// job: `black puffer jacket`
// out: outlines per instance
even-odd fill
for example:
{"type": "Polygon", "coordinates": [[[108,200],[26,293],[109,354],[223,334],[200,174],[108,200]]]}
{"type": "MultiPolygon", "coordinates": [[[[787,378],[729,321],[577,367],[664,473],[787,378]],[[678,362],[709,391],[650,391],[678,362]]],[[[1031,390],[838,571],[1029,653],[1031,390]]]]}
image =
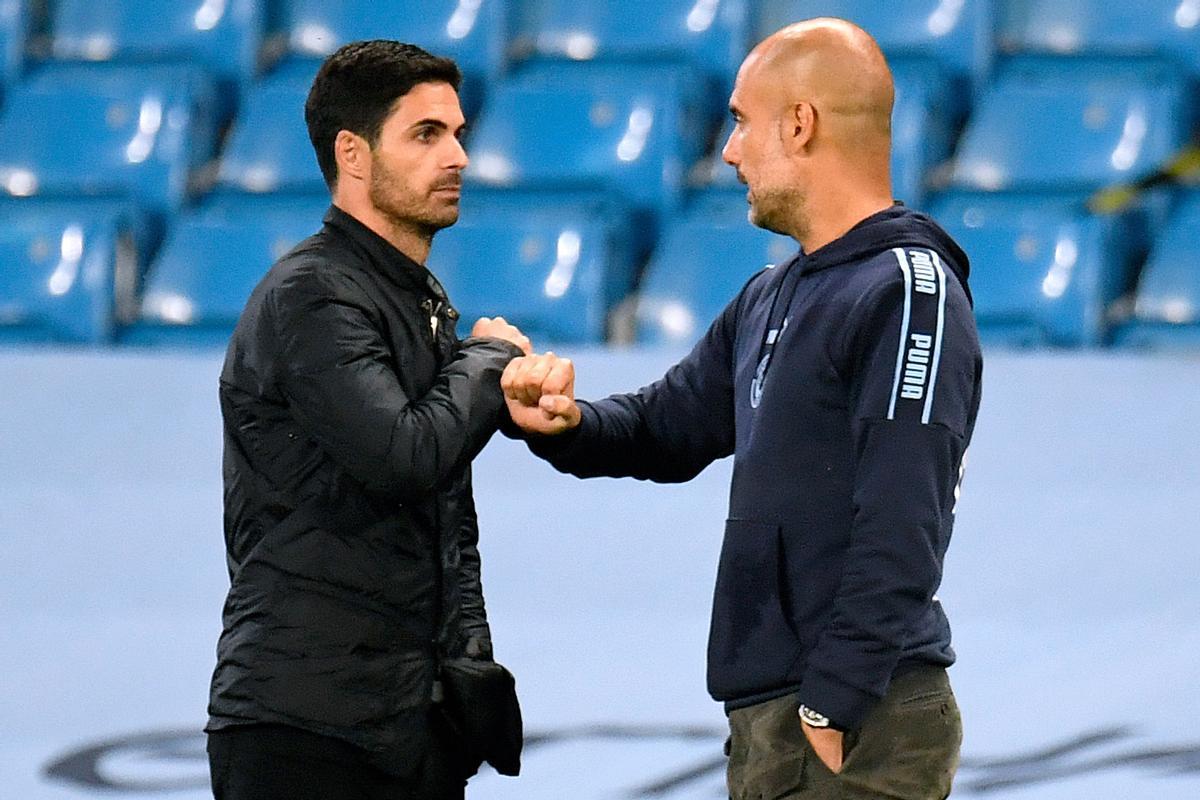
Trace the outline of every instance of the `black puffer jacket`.
{"type": "Polygon", "coordinates": [[[489,655],[491,647],[481,587],[470,465],[505,416],[499,374],[520,349],[499,339],[456,339],[456,314],[435,278],[352,217],[332,207],[322,230],[280,260],[255,290],[233,336],[219,384],[224,427],[225,536],[231,580],[211,691],[209,731],[252,722],[282,723],[347,740],[370,751],[381,767],[403,775],[425,751],[427,715],[437,656],[489,655]]]}

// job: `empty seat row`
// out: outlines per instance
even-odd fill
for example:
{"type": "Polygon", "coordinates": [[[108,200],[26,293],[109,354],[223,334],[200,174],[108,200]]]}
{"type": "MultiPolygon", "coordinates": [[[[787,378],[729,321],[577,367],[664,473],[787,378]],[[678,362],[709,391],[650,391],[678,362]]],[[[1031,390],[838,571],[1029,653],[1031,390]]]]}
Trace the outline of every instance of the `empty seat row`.
{"type": "MultiPolygon", "coordinates": [[[[670,221],[635,292],[635,247],[621,209],[597,205],[593,196],[565,191],[551,199],[541,194],[484,191],[465,203],[461,222],[436,237],[428,265],[444,282],[466,325],[479,316],[505,315],[542,342],[604,342],[611,323],[627,326],[636,342],[685,346],[695,340],[751,275],[796,253],[794,241],[748,225],[744,202],[727,192],[714,190],[698,196],[670,221]]],[[[227,339],[253,287],[275,260],[317,229],[328,202],[321,196],[233,195],[214,198],[178,219],[147,276],[141,278],[135,241],[140,220],[126,207],[109,202],[3,201],[0,210],[8,222],[0,234],[0,341],[125,342],[137,344],[218,345],[227,339]]],[[[970,253],[976,317],[985,343],[1010,345],[1093,346],[1113,342],[1138,347],[1200,344],[1200,190],[1176,203],[1138,281],[1135,266],[1137,236],[1126,230],[1128,219],[1090,215],[1072,196],[948,194],[938,199],[934,215],[970,253]],[[1136,280],[1136,304],[1117,302],[1130,296],[1136,280]]]]}
{"type": "MultiPolygon", "coordinates": [[[[556,64],[529,67],[495,84],[469,142],[472,159],[467,178],[492,186],[589,188],[605,193],[647,218],[651,236],[657,220],[678,206],[706,146],[715,141],[707,179],[731,185],[734,173],[719,162],[719,150],[730,129],[729,124],[714,138],[719,107],[689,72],[667,65],[556,64]]],[[[164,214],[179,209],[209,173],[201,170],[215,158],[220,114],[219,90],[196,68],[178,65],[135,66],[114,64],[64,67],[37,73],[14,89],[0,114],[0,187],[13,195],[127,193],[164,214]]],[[[1008,63],[982,95],[954,154],[950,185],[989,191],[1039,189],[1084,191],[1147,173],[1186,143],[1196,108],[1187,82],[1164,65],[1028,58],[1008,63]]],[[[313,75],[311,65],[298,65],[258,84],[250,94],[219,161],[217,185],[242,192],[321,191],[323,187],[303,121],[303,102],[313,75]]],[[[955,133],[940,91],[913,72],[898,68],[893,169],[899,198],[921,207],[929,173],[950,155],[955,133]]]]}
{"type": "MultiPolygon", "coordinates": [[[[87,60],[184,58],[204,63],[220,77],[245,83],[281,54],[321,57],[350,39],[385,37],[407,39],[459,58],[467,72],[487,78],[498,76],[508,62],[527,58],[666,58],[683,62],[721,83],[727,82],[749,44],[790,21],[817,16],[845,16],[872,31],[892,57],[930,60],[956,82],[986,73],[997,43],[1001,51],[1162,55],[1195,72],[1200,70],[1200,14],[1190,0],[1142,0],[1136,4],[1083,0],[900,0],[885,4],[870,0],[614,0],[587,4],[566,0],[361,0],[325,3],[314,0],[164,0],[153,4],[128,0],[100,4],[87,0],[56,0],[46,21],[54,57],[87,60]]],[[[8,0],[0,11],[4,38],[23,43],[38,5],[27,0],[8,0]]]]}

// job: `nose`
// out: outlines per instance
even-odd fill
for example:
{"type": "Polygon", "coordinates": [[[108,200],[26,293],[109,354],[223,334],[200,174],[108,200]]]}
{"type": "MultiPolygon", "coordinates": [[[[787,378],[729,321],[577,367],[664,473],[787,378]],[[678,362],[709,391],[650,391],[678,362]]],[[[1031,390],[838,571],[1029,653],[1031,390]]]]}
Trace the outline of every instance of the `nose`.
{"type": "Polygon", "coordinates": [[[448,162],[445,166],[450,169],[461,170],[465,169],[469,162],[469,158],[461,141],[457,137],[451,136],[447,137],[451,142],[449,154],[447,155],[448,162]]]}
{"type": "Polygon", "coordinates": [[[737,136],[736,128],[731,133],[724,145],[721,152],[722,158],[724,162],[736,168],[740,162],[740,152],[738,151],[737,136]]]}

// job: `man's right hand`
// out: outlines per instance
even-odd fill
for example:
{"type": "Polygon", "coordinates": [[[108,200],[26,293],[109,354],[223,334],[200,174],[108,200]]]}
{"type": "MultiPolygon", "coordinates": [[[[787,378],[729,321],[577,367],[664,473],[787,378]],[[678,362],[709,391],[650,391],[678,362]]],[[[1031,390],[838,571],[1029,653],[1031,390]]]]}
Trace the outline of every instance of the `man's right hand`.
{"type": "Polygon", "coordinates": [[[508,323],[503,317],[489,318],[484,317],[476,321],[471,332],[471,337],[498,338],[509,342],[519,347],[526,356],[530,355],[532,351],[532,346],[529,338],[521,333],[518,328],[508,323]]]}
{"type": "Polygon", "coordinates": [[[544,354],[516,358],[509,363],[501,378],[501,384],[511,418],[525,432],[545,435],[561,433],[578,425],[582,416],[574,397],[574,368],[572,362],[549,352],[544,354]]]}

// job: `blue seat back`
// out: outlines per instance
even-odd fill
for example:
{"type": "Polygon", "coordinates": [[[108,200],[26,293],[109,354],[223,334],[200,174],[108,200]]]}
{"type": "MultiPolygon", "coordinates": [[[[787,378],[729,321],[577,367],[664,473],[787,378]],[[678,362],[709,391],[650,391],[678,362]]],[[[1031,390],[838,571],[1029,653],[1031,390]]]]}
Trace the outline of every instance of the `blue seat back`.
{"type": "Polygon", "coordinates": [[[1089,215],[1074,199],[1060,196],[955,192],[938,199],[932,214],[961,245],[971,260],[970,281],[981,338],[988,342],[1023,346],[1034,345],[1080,346],[1102,344],[1107,333],[1106,311],[1129,286],[1131,257],[1120,219],[1089,215]]]}
{"type": "Polygon", "coordinates": [[[295,65],[281,73],[271,76],[256,84],[248,91],[242,112],[235,123],[220,164],[218,181],[221,187],[256,193],[281,191],[322,192],[326,189],[308,134],[304,116],[304,105],[312,80],[310,71],[295,65]]]}
{"type": "Polygon", "coordinates": [[[700,155],[703,127],[689,113],[686,90],[676,71],[587,64],[567,65],[514,78],[497,85],[468,144],[471,163],[466,173],[471,179],[495,186],[601,189],[637,208],[657,216],[679,204],[686,167],[700,155]]]}
{"type": "Polygon", "coordinates": [[[888,3],[877,0],[763,0],[759,31],[760,39],[788,24],[813,17],[840,17],[858,24],[876,39],[889,59],[920,58],[936,62],[948,76],[962,79],[983,76],[989,67],[993,46],[993,0],[962,0],[958,3],[939,0],[892,0],[888,3]]]}
{"type": "Polygon", "coordinates": [[[199,208],[179,215],[148,275],[138,323],[123,337],[127,340],[142,343],[166,341],[204,343],[225,341],[234,327],[252,291],[274,262],[305,238],[319,230],[328,204],[327,196],[298,197],[294,196],[256,197],[258,196],[215,196],[199,208]]]}
{"type": "Polygon", "coordinates": [[[95,2],[91,0],[55,0],[52,6],[52,52],[56,58],[92,61],[112,60],[127,61],[168,60],[197,62],[220,78],[241,83],[251,79],[257,71],[258,57],[266,26],[265,0],[175,0],[95,2]]]}
{"type": "Polygon", "coordinates": [[[696,341],[752,275],[768,264],[782,263],[798,252],[798,245],[792,239],[755,227],[748,222],[745,198],[728,192],[714,191],[705,194],[684,212],[668,222],[659,246],[645,273],[637,298],[635,316],[637,342],[648,344],[690,344],[696,341]]]}
{"type": "Polygon", "coordinates": [[[21,70],[26,39],[29,31],[30,17],[29,0],[11,0],[0,4],[0,97],[2,97],[4,87],[17,78],[21,70]]]}
{"type": "Polygon", "coordinates": [[[1009,0],[1000,4],[999,45],[1004,50],[1012,52],[1050,52],[1075,55],[1081,54],[1152,56],[1169,58],[1192,73],[1200,73],[1200,6],[1190,0],[1140,0],[1136,2],[1113,2],[1109,0],[1009,0]]]}
{"type": "Polygon", "coordinates": [[[323,58],[347,42],[365,39],[396,39],[416,44],[435,54],[453,58],[464,73],[464,105],[471,113],[477,108],[482,86],[497,78],[505,68],[508,31],[508,7],[502,0],[344,0],[334,3],[323,0],[288,0],[285,10],[290,52],[312,58],[323,58]]]}
{"type": "Polygon", "coordinates": [[[193,68],[133,67],[106,65],[73,65],[44,70],[13,90],[0,113],[0,187],[12,195],[118,195],[136,198],[148,207],[164,212],[178,207],[188,195],[191,172],[212,158],[215,140],[215,95],[211,84],[193,68]]]}
{"type": "Polygon", "coordinates": [[[1182,329],[1191,327],[1190,340],[1200,343],[1200,276],[1200,192],[1192,190],[1173,213],[1146,264],[1138,284],[1134,316],[1136,323],[1154,330],[1153,334],[1161,338],[1177,336],[1182,329]]]}
{"type": "Polygon", "coordinates": [[[607,314],[613,305],[630,290],[635,266],[625,236],[626,220],[603,203],[563,194],[513,193],[504,194],[469,192],[459,223],[437,234],[429,260],[430,269],[444,284],[452,302],[461,313],[460,334],[467,335],[473,322],[481,316],[505,316],[538,342],[601,342],[605,340],[607,314]]]}
{"type": "Polygon", "coordinates": [[[513,49],[518,56],[578,60],[664,61],[682,63],[705,74],[711,85],[727,96],[738,68],[750,45],[750,12],[748,0],[660,0],[651,4],[640,0],[610,0],[604,3],[582,3],[575,0],[526,0],[517,4],[513,49]]]}
{"type": "Polygon", "coordinates": [[[895,102],[892,118],[891,174],[895,197],[916,208],[924,206],[926,178],[930,171],[949,157],[954,128],[954,122],[940,86],[929,79],[926,71],[906,69],[902,64],[893,68],[895,80],[895,102]]]}
{"type": "Polygon", "coordinates": [[[115,206],[100,207],[86,203],[45,202],[38,199],[0,200],[0,214],[6,222],[0,228],[0,341],[48,341],[78,343],[101,343],[109,341],[116,327],[118,283],[131,287],[136,280],[137,264],[136,251],[121,210],[115,206]]]}
{"type": "Polygon", "coordinates": [[[962,136],[952,178],[957,185],[991,190],[1045,188],[1084,191],[1106,184],[1134,179],[1163,163],[1187,141],[1193,109],[1185,83],[1174,74],[1151,65],[1080,61],[1074,62],[1028,60],[1012,64],[986,93],[962,136]]]}

